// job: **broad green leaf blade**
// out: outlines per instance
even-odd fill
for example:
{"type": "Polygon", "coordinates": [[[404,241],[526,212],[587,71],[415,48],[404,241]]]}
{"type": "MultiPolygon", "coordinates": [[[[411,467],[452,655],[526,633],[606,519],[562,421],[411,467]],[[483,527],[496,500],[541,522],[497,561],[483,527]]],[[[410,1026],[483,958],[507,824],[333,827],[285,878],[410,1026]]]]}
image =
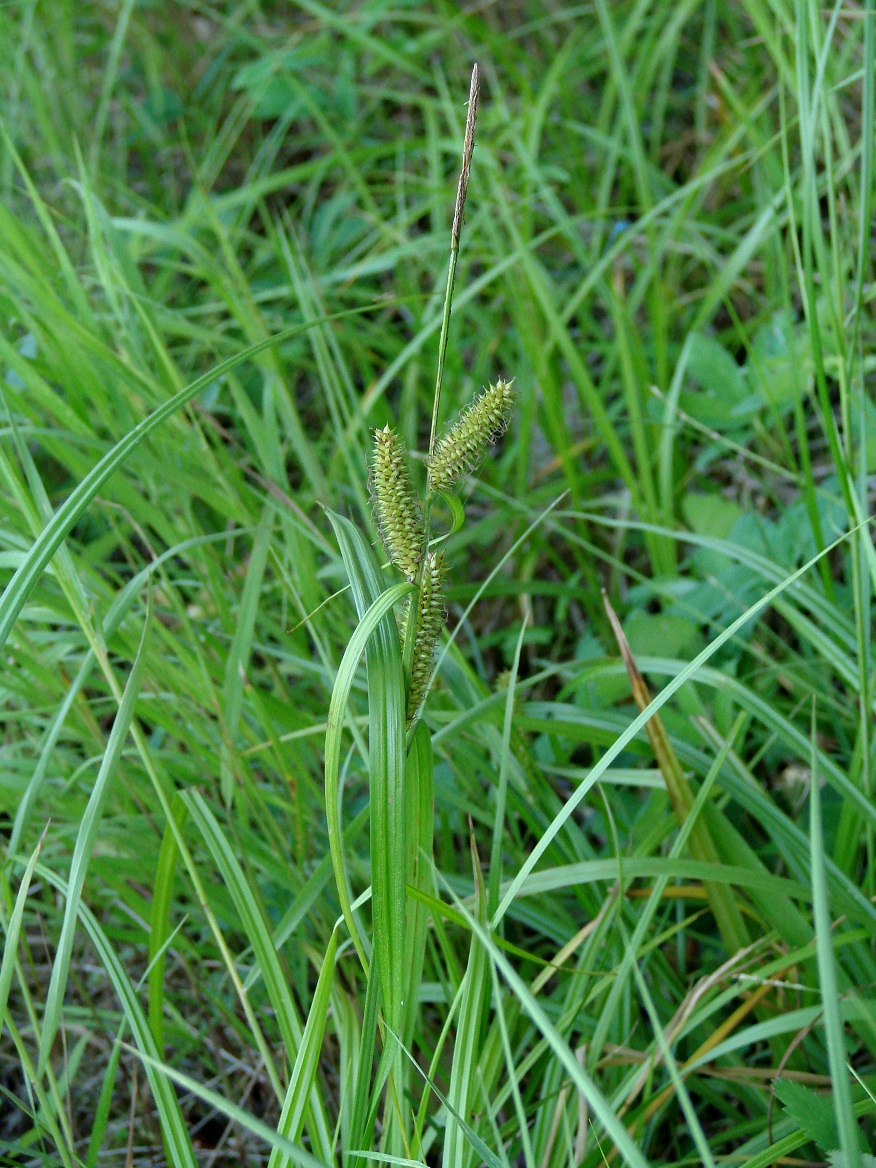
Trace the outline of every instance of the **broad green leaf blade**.
{"type": "Polygon", "coordinates": [[[779,1078],[774,1083],[775,1096],[782,1102],[784,1108],[806,1135],[818,1145],[822,1152],[831,1151],[838,1146],[839,1140],[834,1109],[830,1099],[818,1094],[807,1086],[789,1079],[779,1078]]]}
{"type": "MultiPolygon", "coordinates": [[[[327,809],[330,786],[337,788],[337,764],[340,746],[340,722],[362,647],[367,649],[369,728],[369,782],[371,817],[371,856],[373,897],[374,955],[383,997],[383,1006],[391,1031],[401,1033],[400,1021],[405,980],[405,888],[408,846],[406,836],[404,778],[406,750],[405,739],[405,690],[398,630],[390,609],[414,588],[407,582],[383,592],[380,574],[371,549],[359,530],[347,520],[329,511],[361,622],[345,654],[332,697],[326,748],[327,809]],[[329,739],[336,739],[331,748],[332,777],[330,783],[329,739]],[[371,607],[363,614],[366,603],[371,607]]],[[[336,809],[330,818],[331,826],[340,833],[336,809]]],[[[337,866],[340,861],[338,834],[336,872],[340,888],[341,881],[337,866]]]]}
{"type": "MultiPolygon", "coordinates": [[[[351,637],[337,673],[331,699],[327,724],[325,756],[325,781],[327,824],[332,858],[339,898],[346,923],[360,956],[364,969],[368,967],[360,935],[354,920],[342,848],[343,833],[340,818],[340,767],[341,735],[346,708],[360,659],[375,631],[397,603],[412,590],[412,584],[404,583],[395,586],[380,595],[368,609],[351,637]]],[[[381,954],[381,960],[386,962],[389,955],[381,954]]],[[[403,716],[401,722],[403,743],[403,716]]]]}

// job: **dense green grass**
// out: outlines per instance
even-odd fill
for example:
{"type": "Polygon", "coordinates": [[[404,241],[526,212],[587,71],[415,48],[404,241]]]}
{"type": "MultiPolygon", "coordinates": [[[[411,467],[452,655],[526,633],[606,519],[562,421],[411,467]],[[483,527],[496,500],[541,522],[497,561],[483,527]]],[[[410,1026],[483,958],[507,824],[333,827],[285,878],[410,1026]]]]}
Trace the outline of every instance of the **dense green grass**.
{"type": "Polygon", "coordinates": [[[44,3],[0,7],[0,495],[1,775],[0,1164],[362,1164],[392,1156],[449,1168],[824,1162],[866,1168],[876,1147],[876,923],[872,476],[876,468],[872,243],[874,4],[705,0],[481,5],[44,3]],[[435,688],[406,758],[399,751],[401,665],[388,608],[406,592],[375,543],[366,474],[372,427],[395,424],[413,451],[428,445],[452,210],[472,61],[480,62],[483,94],[444,376],[442,424],[498,375],[517,379],[511,429],[463,493],[465,524],[448,542],[450,615],[435,688]]]}

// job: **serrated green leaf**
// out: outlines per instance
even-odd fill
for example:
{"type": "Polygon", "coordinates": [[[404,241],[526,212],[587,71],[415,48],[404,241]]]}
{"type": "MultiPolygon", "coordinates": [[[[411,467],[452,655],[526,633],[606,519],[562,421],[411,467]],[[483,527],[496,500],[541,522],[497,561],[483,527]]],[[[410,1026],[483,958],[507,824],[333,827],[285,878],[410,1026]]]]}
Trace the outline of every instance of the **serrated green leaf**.
{"type": "Polygon", "coordinates": [[[774,1091],[784,1108],[806,1134],[825,1152],[832,1148],[837,1147],[839,1140],[833,1106],[829,1097],[818,1094],[804,1085],[784,1078],[778,1078],[774,1084],[774,1091]]]}

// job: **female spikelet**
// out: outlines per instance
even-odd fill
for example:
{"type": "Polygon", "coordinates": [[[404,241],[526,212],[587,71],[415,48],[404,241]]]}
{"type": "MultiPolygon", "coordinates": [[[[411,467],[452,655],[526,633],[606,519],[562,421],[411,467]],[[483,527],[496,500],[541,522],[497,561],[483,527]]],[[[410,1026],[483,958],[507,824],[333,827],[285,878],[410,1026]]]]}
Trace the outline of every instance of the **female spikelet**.
{"type": "Polygon", "coordinates": [[[408,464],[407,453],[398,434],[387,426],[382,430],[376,430],[371,471],[371,487],[375,518],[388,558],[411,580],[415,579],[422,556],[425,542],[425,527],[422,509],[416,496],[408,464]]]}
{"type": "Polygon", "coordinates": [[[511,389],[513,382],[501,379],[491,385],[465,409],[451,428],[436,445],[428,463],[429,492],[451,489],[454,483],[472,470],[479,464],[487,449],[506,430],[514,395],[511,389]]]}
{"type": "Polygon", "coordinates": [[[418,717],[426,697],[433,670],[435,649],[446,619],[447,611],[443,591],[444,559],[442,553],[429,554],[425,565],[416,607],[416,633],[414,644],[406,716],[409,725],[418,717]]]}

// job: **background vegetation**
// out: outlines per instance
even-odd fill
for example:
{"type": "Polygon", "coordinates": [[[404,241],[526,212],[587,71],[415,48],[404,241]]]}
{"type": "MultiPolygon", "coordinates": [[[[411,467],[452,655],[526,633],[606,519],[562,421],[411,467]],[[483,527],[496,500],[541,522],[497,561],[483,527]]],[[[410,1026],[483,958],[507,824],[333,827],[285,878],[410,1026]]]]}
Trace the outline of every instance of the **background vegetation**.
{"type": "MultiPolygon", "coordinates": [[[[2,927],[0,980],[0,1163],[11,1165],[360,1163],[351,1150],[447,1165],[802,1164],[866,1165],[875,1140],[874,673],[869,605],[876,564],[869,527],[876,453],[872,248],[874,41],[872,4],[781,0],[595,0],[585,3],[183,3],[20,0],[0,8],[0,459],[2,927]],[[453,200],[471,62],[481,63],[482,101],[445,376],[444,419],[498,375],[515,376],[519,402],[508,434],[465,492],[466,525],[448,546],[451,639],[425,714],[435,756],[434,867],[427,872],[425,953],[404,1088],[372,1079],[367,982],[343,924],[328,851],[322,769],[330,694],[357,620],[326,506],[351,518],[373,541],[366,473],[371,428],[392,422],[414,450],[428,437],[453,200]],[[661,711],[644,727],[645,685],[624,665],[601,592],[604,588],[661,711]],[[187,401],[144,434],[144,420],[193,383],[187,401]]],[[[354,897],[370,886],[365,668],[355,675],[342,754],[344,858],[354,897]]]]}

